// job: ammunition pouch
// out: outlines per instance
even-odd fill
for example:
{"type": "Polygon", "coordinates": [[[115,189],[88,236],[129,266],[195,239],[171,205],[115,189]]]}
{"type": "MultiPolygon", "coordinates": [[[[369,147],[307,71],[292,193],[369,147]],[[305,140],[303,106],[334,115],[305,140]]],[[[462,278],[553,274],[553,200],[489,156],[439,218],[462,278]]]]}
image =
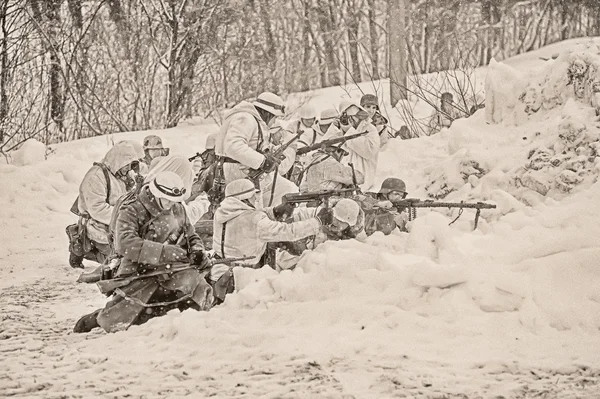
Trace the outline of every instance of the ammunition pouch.
{"type": "Polygon", "coordinates": [[[93,245],[87,234],[87,225],[89,218],[85,215],[81,215],[78,222],[79,223],[70,225],[66,227],[66,233],[69,239],[69,252],[70,252],[78,256],[83,256],[88,253],[93,249],[93,245]]]}

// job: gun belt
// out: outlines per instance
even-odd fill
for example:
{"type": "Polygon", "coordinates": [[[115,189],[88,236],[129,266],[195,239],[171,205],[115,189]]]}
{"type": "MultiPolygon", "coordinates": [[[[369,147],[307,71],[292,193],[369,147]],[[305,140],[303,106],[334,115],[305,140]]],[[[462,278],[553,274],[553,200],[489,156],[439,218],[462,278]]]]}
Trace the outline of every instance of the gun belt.
{"type": "Polygon", "coordinates": [[[220,156],[219,159],[224,163],[232,163],[239,164],[240,162],[236,160],[229,157],[224,156],[220,156]]]}

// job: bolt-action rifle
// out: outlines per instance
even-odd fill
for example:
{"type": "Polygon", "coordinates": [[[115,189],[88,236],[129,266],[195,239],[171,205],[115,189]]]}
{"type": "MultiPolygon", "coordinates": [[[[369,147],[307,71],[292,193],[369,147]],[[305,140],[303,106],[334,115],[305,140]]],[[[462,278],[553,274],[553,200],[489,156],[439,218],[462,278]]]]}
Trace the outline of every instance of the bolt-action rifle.
{"type": "Polygon", "coordinates": [[[348,188],[346,189],[323,190],[301,193],[295,193],[285,194],[283,197],[283,202],[292,204],[309,203],[318,202],[322,203],[328,208],[328,202],[331,197],[343,197],[348,195],[354,193],[355,189],[353,188],[348,188]]]}
{"type": "Polygon", "coordinates": [[[195,265],[191,265],[187,263],[179,263],[171,265],[168,267],[144,274],[98,281],[96,284],[102,293],[105,294],[112,292],[117,288],[125,286],[130,284],[134,281],[150,277],[161,276],[166,276],[177,272],[194,269],[201,271],[208,270],[213,266],[219,264],[225,264],[229,265],[251,259],[254,257],[241,257],[239,258],[211,259],[208,267],[200,269],[200,266],[195,265]]]}
{"type": "Polygon", "coordinates": [[[343,143],[349,140],[363,136],[369,132],[365,131],[366,132],[352,134],[336,138],[321,141],[312,145],[298,149],[296,153],[298,155],[303,155],[313,151],[340,143],[343,143]]]}
{"type": "MultiPolygon", "coordinates": [[[[277,159],[281,160],[284,156],[283,154],[286,149],[304,133],[300,129],[294,136],[294,137],[284,144],[280,146],[277,150],[270,152],[271,155],[277,159]]],[[[264,169],[260,168],[258,169],[251,169],[248,173],[248,178],[254,181],[258,179],[264,174],[270,172],[264,169]]]]}
{"type": "Polygon", "coordinates": [[[191,157],[188,158],[189,163],[190,162],[194,162],[193,161],[199,158],[201,158],[202,154],[200,152],[196,152],[196,154],[191,157]]]}
{"type": "Polygon", "coordinates": [[[480,215],[482,209],[495,209],[496,205],[480,202],[472,203],[462,202],[439,202],[432,200],[424,200],[413,198],[409,198],[391,202],[397,209],[407,209],[409,218],[409,220],[414,220],[417,216],[416,208],[459,208],[459,214],[450,224],[454,223],[462,214],[464,208],[476,209],[476,212],[474,224],[474,230],[477,228],[480,215]]]}

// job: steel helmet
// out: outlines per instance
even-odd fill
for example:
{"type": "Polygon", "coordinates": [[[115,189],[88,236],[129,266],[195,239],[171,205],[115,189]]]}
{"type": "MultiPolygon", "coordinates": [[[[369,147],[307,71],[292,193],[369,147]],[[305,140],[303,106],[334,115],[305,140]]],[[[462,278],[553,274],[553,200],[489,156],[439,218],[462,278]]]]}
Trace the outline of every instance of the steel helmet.
{"type": "Polygon", "coordinates": [[[143,151],[147,150],[164,149],[162,142],[162,140],[159,136],[155,135],[150,135],[146,137],[145,137],[143,141],[143,151]]]}
{"type": "Polygon", "coordinates": [[[262,92],[253,103],[255,107],[262,109],[276,116],[281,117],[285,116],[285,105],[283,99],[277,95],[273,93],[269,92],[262,92]]]}
{"type": "Polygon", "coordinates": [[[299,115],[301,119],[311,119],[316,118],[316,112],[313,106],[306,104],[300,110],[300,111],[299,115]]]}
{"type": "Polygon", "coordinates": [[[186,191],[184,183],[181,177],[175,173],[170,171],[163,171],[158,173],[154,179],[149,184],[150,191],[154,196],[156,198],[163,198],[175,202],[181,202],[184,198],[186,191]]]}
{"type": "Polygon", "coordinates": [[[215,133],[216,134],[211,134],[206,138],[205,147],[206,150],[214,149],[216,144],[216,140],[217,134],[215,133]]]}
{"type": "Polygon", "coordinates": [[[254,184],[250,180],[246,179],[238,179],[231,182],[226,186],[225,191],[225,198],[234,197],[240,200],[250,199],[254,194],[257,190],[254,184]]]}
{"type": "Polygon", "coordinates": [[[386,178],[383,182],[379,191],[379,194],[387,194],[392,191],[406,192],[406,185],[403,180],[396,178],[386,178]]]}
{"type": "Polygon", "coordinates": [[[335,204],[332,210],[333,212],[333,217],[340,221],[345,222],[352,226],[356,225],[360,211],[360,206],[353,200],[348,198],[344,198],[335,204]]]}
{"type": "Polygon", "coordinates": [[[328,108],[330,109],[326,109],[321,112],[319,120],[319,124],[323,125],[332,123],[338,116],[338,114],[336,110],[332,108],[328,108]]]}
{"type": "Polygon", "coordinates": [[[379,107],[378,100],[376,96],[372,94],[367,94],[363,95],[360,101],[360,105],[363,107],[369,105],[375,105],[379,110],[379,107]]]}
{"type": "Polygon", "coordinates": [[[361,106],[353,102],[345,101],[340,104],[340,113],[345,113],[349,116],[356,116],[360,119],[366,119],[369,115],[367,111],[361,106]]]}

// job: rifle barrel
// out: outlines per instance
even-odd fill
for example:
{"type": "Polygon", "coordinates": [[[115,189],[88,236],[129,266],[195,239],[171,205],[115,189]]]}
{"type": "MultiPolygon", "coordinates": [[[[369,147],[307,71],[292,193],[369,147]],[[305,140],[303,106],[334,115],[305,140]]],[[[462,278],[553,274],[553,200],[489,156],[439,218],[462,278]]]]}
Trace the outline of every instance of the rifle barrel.
{"type": "Polygon", "coordinates": [[[367,134],[366,130],[365,132],[353,134],[346,136],[339,137],[327,140],[305,147],[298,149],[296,153],[298,155],[303,155],[307,153],[311,152],[320,148],[344,142],[367,134]]]}

